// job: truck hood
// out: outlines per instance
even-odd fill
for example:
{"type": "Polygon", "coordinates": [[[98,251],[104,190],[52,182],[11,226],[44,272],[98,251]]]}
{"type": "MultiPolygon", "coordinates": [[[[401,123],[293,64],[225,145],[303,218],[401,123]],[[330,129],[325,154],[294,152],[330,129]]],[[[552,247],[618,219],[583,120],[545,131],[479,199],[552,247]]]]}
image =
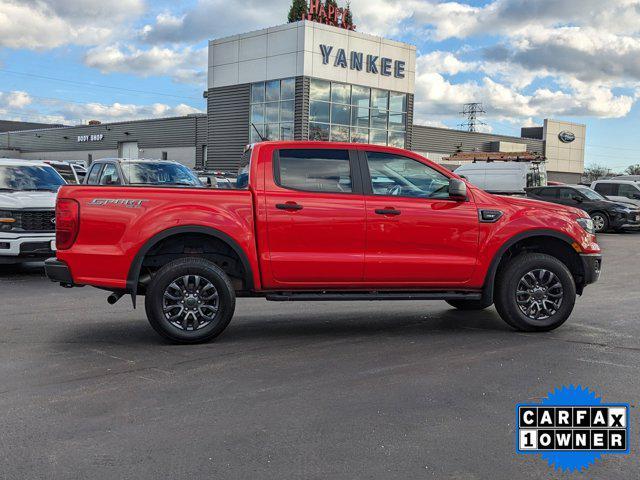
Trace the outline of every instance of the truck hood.
{"type": "Polygon", "coordinates": [[[559,204],[526,198],[506,196],[497,196],[503,201],[508,204],[526,208],[544,209],[548,211],[570,213],[578,217],[582,217],[586,216],[586,213],[580,209],[559,204]]]}
{"type": "Polygon", "coordinates": [[[57,192],[41,191],[14,191],[10,192],[0,191],[0,210],[25,209],[42,209],[44,208],[51,209],[55,208],[57,192]]]}

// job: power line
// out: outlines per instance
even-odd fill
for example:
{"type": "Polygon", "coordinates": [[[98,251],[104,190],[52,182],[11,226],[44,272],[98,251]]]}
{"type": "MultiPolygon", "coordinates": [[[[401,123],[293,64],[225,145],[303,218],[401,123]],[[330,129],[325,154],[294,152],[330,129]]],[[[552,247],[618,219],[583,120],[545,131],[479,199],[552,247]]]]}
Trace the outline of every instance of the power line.
{"type": "Polygon", "coordinates": [[[128,89],[129,88],[111,86],[111,85],[98,84],[90,82],[84,82],[58,78],[41,75],[15,71],[4,69],[0,69],[0,71],[12,74],[36,78],[78,85],[84,85],[101,88],[124,91],[134,93],[148,95],[164,96],[178,98],[197,100],[201,100],[201,97],[196,97],[172,94],[160,92],[156,92],[144,90],[128,89]]]}
{"type": "Polygon", "coordinates": [[[467,122],[459,125],[459,126],[466,127],[469,132],[477,132],[477,125],[485,125],[487,124],[477,119],[477,115],[481,113],[486,113],[481,103],[473,102],[475,103],[468,103],[463,105],[463,111],[459,114],[467,116],[467,122]]]}

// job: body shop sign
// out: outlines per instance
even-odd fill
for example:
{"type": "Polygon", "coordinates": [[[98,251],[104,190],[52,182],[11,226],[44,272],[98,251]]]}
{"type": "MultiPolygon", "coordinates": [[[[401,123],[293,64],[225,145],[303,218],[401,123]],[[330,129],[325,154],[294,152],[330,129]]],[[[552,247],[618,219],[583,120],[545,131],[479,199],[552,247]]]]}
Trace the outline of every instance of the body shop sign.
{"type": "Polygon", "coordinates": [[[92,134],[90,135],[78,135],[77,138],[77,142],[90,142],[99,141],[103,140],[104,136],[103,134],[92,134]]]}

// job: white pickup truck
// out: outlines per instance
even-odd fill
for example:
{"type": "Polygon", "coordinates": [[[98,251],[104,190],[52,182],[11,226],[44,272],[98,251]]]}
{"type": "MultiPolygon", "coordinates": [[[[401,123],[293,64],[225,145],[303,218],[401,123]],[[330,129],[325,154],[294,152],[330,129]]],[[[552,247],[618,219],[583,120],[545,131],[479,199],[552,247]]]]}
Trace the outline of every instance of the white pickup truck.
{"type": "Polygon", "coordinates": [[[0,264],[15,263],[44,259],[51,256],[55,249],[55,205],[58,188],[67,182],[50,166],[41,162],[22,160],[0,159],[0,264]]]}

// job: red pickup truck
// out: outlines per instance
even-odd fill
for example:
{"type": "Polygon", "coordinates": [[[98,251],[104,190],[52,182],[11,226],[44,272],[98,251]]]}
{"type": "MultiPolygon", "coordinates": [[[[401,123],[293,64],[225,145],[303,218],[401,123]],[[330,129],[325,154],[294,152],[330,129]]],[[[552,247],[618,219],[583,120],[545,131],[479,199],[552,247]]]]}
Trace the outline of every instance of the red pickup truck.
{"type": "Polygon", "coordinates": [[[59,192],[56,211],[57,257],[46,261],[47,276],[65,286],[90,285],[110,291],[109,304],[126,294],[145,296],[146,313],[153,328],[164,337],[180,343],[204,342],[221,334],[233,316],[236,296],[262,296],[275,301],[316,300],[442,300],[461,310],[479,310],[494,304],[501,317],[514,328],[527,331],[546,331],[560,326],[570,315],[577,295],[600,275],[601,255],[589,216],[581,210],[533,200],[495,196],[474,187],[451,172],[410,151],[389,147],[360,144],[291,141],[258,143],[248,148],[241,160],[236,190],[141,186],[64,186],[59,192]]]}

